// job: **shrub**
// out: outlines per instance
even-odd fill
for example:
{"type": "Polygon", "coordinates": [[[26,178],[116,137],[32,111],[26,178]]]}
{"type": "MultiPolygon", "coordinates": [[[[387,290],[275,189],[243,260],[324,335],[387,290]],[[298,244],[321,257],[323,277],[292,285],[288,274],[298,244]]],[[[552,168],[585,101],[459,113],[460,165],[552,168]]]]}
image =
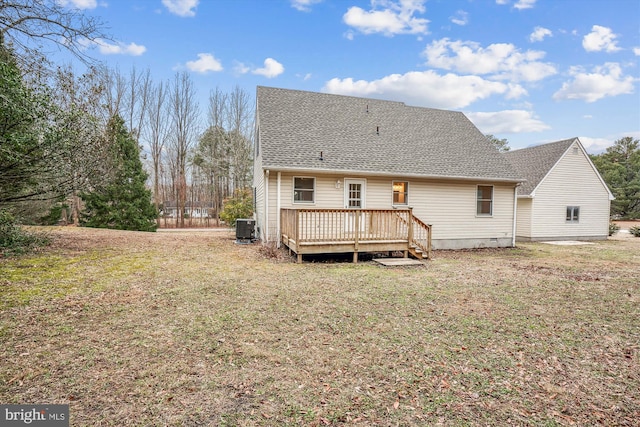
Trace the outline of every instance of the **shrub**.
{"type": "Polygon", "coordinates": [[[632,228],[631,226],[629,230],[630,234],[631,234],[636,237],[640,237],[640,226],[633,226],[632,228]]]}
{"type": "Polygon", "coordinates": [[[253,206],[252,193],[250,189],[243,189],[239,190],[236,190],[232,198],[225,199],[223,209],[220,213],[220,218],[229,225],[235,227],[236,220],[240,218],[250,218],[253,213],[253,206]]]}
{"type": "Polygon", "coordinates": [[[615,234],[620,230],[620,226],[614,223],[610,223],[609,226],[609,236],[611,236],[615,234]]]}
{"type": "Polygon", "coordinates": [[[49,244],[49,238],[42,234],[34,233],[30,233],[24,230],[12,214],[5,210],[0,210],[0,257],[23,254],[34,250],[39,247],[49,244]]]}

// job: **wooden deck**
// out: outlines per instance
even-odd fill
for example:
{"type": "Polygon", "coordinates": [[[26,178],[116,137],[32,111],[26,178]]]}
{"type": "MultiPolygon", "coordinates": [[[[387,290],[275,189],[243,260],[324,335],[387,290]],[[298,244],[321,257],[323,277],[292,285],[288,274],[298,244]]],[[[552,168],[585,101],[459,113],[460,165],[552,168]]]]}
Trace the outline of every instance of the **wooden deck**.
{"type": "Polygon", "coordinates": [[[429,259],[431,255],[431,226],[414,217],[411,209],[372,210],[368,209],[282,209],[280,213],[281,235],[281,242],[297,255],[297,260],[301,263],[303,254],[320,254],[353,252],[353,261],[357,262],[359,252],[381,252],[402,251],[405,257],[411,255],[419,259],[429,259]]]}

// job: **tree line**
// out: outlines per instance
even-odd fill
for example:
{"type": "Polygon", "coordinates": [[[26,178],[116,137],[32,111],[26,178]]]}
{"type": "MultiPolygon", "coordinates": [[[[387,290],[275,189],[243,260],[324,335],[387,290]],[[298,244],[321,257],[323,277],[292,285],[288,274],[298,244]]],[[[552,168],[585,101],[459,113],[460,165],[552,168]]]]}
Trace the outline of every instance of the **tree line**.
{"type": "Polygon", "coordinates": [[[237,190],[249,187],[251,180],[251,150],[253,126],[253,99],[238,86],[227,94],[217,88],[211,91],[205,113],[201,110],[193,81],[187,72],[178,72],[168,81],[154,81],[149,70],[140,71],[134,68],[127,73],[97,63],[86,56],[81,46],[89,41],[104,38],[101,23],[54,0],[8,0],[0,3],[0,209],[32,223],[62,222],[115,228],[151,230],[155,228],[166,201],[175,205],[175,226],[185,226],[187,204],[199,202],[208,208],[207,214],[217,218],[225,200],[237,190]],[[69,50],[84,63],[85,72],[78,74],[71,65],[51,64],[42,46],[47,41],[69,50]]]}

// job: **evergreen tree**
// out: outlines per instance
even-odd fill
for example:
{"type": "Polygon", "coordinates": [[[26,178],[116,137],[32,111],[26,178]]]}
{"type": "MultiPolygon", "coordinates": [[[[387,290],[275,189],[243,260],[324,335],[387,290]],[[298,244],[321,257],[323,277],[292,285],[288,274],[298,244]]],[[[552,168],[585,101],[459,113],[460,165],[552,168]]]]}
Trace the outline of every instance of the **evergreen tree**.
{"type": "Polygon", "coordinates": [[[640,217],[640,140],[628,136],[615,141],[613,146],[607,148],[605,153],[590,157],[615,197],[611,204],[611,214],[616,217],[635,219],[640,217]]]}
{"type": "Polygon", "coordinates": [[[0,208],[22,201],[41,198],[53,188],[50,177],[52,170],[51,164],[47,160],[53,153],[53,147],[47,134],[46,119],[48,106],[46,98],[38,96],[24,83],[13,52],[0,44],[0,208]]]}
{"type": "Polygon", "coordinates": [[[116,115],[111,118],[107,126],[107,137],[111,148],[113,167],[112,176],[108,183],[90,193],[83,194],[82,198],[85,203],[85,208],[82,214],[81,224],[88,227],[107,228],[126,230],[155,231],[157,227],[156,223],[157,213],[151,199],[151,192],[145,186],[147,175],[143,168],[140,158],[140,149],[130,132],[126,129],[123,119],[116,115]]]}
{"type": "Polygon", "coordinates": [[[500,152],[505,152],[510,151],[510,147],[508,145],[508,141],[506,138],[500,139],[491,134],[486,134],[488,135],[485,135],[496,148],[500,152]]]}

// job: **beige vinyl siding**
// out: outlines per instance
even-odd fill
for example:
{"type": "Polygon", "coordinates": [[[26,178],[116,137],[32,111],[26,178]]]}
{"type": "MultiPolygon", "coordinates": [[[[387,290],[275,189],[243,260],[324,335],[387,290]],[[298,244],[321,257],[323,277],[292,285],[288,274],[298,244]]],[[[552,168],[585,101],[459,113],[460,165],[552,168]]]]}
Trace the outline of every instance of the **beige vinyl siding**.
{"type": "Polygon", "coordinates": [[[255,189],[255,198],[254,203],[255,211],[256,227],[259,228],[259,234],[256,235],[260,238],[264,239],[265,212],[264,185],[264,177],[265,171],[262,170],[262,159],[259,155],[254,158],[253,181],[253,185],[255,189]]]}
{"type": "Polygon", "coordinates": [[[513,224],[513,198],[514,186],[494,185],[493,198],[493,216],[477,216],[477,183],[415,182],[410,183],[409,200],[414,209],[414,214],[424,221],[433,225],[433,240],[460,239],[480,239],[503,238],[511,237],[513,224]]]}
{"type": "Polygon", "coordinates": [[[517,211],[517,227],[516,236],[528,239],[531,238],[531,217],[532,213],[533,199],[529,198],[519,198],[517,204],[518,202],[517,211]]]}
{"type": "Polygon", "coordinates": [[[609,210],[609,194],[606,188],[602,183],[585,154],[578,144],[574,144],[567,151],[536,189],[534,196],[534,208],[531,222],[532,238],[575,238],[604,237],[608,236],[609,210]],[[566,222],[566,206],[580,206],[579,222],[566,222]],[[574,147],[578,148],[576,153],[574,147]]]}
{"type": "MultiPolygon", "coordinates": [[[[476,215],[476,199],[477,183],[454,183],[443,181],[433,181],[409,179],[400,177],[369,177],[365,178],[354,176],[332,175],[294,174],[286,172],[281,174],[281,208],[327,208],[344,209],[344,179],[365,179],[365,209],[393,209],[393,196],[392,181],[397,180],[408,181],[408,207],[412,207],[414,214],[423,221],[433,225],[433,239],[477,239],[510,238],[512,234],[513,216],[514,185],[494,185],[493,208],[493,215],[489,217],[476,215]],[[293,203],[293,176],[316,177],[315,203],[293,203]],[[336,188],[336,183],[339,179],[341,188],[336,188]]],[[[277,173],[272,171],[269,178],[269,216],[271,240],[275,240],[277,219],[277,173]]]]}

